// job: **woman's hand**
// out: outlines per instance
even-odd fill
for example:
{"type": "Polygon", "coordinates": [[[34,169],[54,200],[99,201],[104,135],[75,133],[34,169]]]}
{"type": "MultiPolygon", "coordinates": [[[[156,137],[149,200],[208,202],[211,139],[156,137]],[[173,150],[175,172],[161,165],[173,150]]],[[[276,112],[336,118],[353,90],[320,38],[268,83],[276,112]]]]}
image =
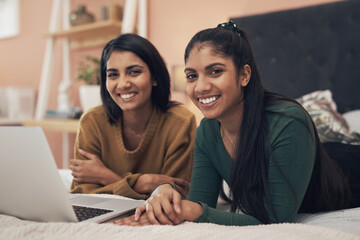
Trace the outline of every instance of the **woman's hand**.
{"type": "Polygon", "coordinates": [[[170,184],[163,184],[156,189],[145,203],[136,209],[134,221],[139,221],[142,215],[146,210],[147,219],[153,224],[180,224],[183,220],[181,215],[182,211],[181,206],[181,195],[175,190],[174,190],[170,184]]]}
{"type": "Polygon", "coordinates": [[[134,215],[132,215],[128,217],[123,218],[114,221],[114,224],[119,225],[137,226],[140,226],[151,225],[151,222],[148,220],[147,215],[145,212],[140,218],[138,221],[135,221],[135,219],[134,215]]]}
{"type": "Polygon", "coordinates": [[[181,195],[168,184],[165,184],[160,186],[156,189],[148,200],[142,205],[136,209],[135,215],[115,221],[114,223],[120,225],[140,226],[145,225],[153,224],[154,225],[164,224],[171,225],[176,225],[181,223],[185,221],[193,221],[201,215],[203,210],[201,205],[197,203],[186,200],[181,200],[181,195]]]}
{"type": "Polygon", "coordinates": [[[189,182],[183,179],[179,178],[171,177],[166,175],[160,174],[142,174],[138,179],[134,187],[134,191],[141,193],[150,193],[157,187],[161,184],[166,182],[171,183],[175,186],[176,190],[178,190],[185,198],[187,195],[185,190],[189,188],[190,184],[189,182]]]}
{"type": "Polygon", "coordinates": [[[122,179],[122,178],[112,171],[106,167],[100,159],[95,155],[80,149],[79,148],[79,153],[89,160],[71,159],[69,168],[72,170],[72,174],[74,178],[73,180],[77,182],[86,183],[94,183],[98,184],[107,185],[113,183],[122,179]]]}
{"type": "MultiPolygon", "coordinates": [[[[114,221],[114,224],[119,225],[138,226],[153,225],[166,224],[171,225],[175,225],[176,223],[169,222],[165,223],[160,223],[158,222],[154,223],[150,222],[149,218],[148,217],[147,212],[144,212],[136,221],[135,217],[136,219],[135,215],[131,215],[131,216],[119,219],[114,221]]],[[[189,201],[184,201],[185,204],[183,204],[184,208],[195,209],[189,205],[190,206],[186,207],[184,206],[188,203],[187,202],[191,204],[200,205],[189,201]]],[[[201,205],[200,208],[201,211],[199,215],[201,214],[202,210],[201,205]]],[[[179,223],[183,222],[185,219],[181,220],[183,221],[179,221],[179,223]]],[[[199,216],[195,217],[192,219],[194,220],[199,216]]],[[[188,211],[189,213],[191,212],[189,211],[188,211]]]]}

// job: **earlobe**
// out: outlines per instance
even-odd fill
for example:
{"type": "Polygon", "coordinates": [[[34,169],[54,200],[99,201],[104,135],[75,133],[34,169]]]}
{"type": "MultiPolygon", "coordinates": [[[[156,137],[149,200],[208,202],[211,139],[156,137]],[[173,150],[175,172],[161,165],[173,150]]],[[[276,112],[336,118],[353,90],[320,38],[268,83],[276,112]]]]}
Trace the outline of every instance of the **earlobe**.
{"type": "Polygon", "coordinates": [[[153,81],[153,85],[152,83],[153,86],[157,86],[157,81],[153,81]]]}
{"type": "Polygon", "coordinates": [[[247,86],[250,80],[251,76],[251,69],[249,65],[247,64],[245,64],[243,68],[242,78],[241,80],[241,84],[243,87],[247,86]]]}

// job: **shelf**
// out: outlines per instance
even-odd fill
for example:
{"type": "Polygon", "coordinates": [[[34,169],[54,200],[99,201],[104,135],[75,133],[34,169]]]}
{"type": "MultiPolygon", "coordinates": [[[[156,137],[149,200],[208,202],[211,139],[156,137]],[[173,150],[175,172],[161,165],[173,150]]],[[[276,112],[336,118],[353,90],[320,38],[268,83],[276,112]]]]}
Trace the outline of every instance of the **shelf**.
{"type": "Polygon", "coordinates": [[[66,30],[62,30],[51,33],[46,34],[47,37],[67,37],[70,39],[74,39],[88,37],[96,34],[97,35],[101,33],[109,33],[118,32],[116,33],[120,35],[121,23],[120,21],[107,20],[109,21],[100,21],[81,25],[72,27],[70,29],[66,30]]]}
{"type": "Polygon", "coordinates": [[[20,126],[22,125],[22,121],[20,120],[15,120],[3,118],[0,118],[0,126],[20,126]]]}
{"type": "Polygon", "coordinates": [[[121,21],[111,20],[105,21],[100,21],[81,25],[72,27],[67,30],[62,30],[46,34],[46,37],[61,38],[68,38],[70,42],[70,48],[74,49],[97,46],[105,44],[110,40],[120,35],[121,31],[121,21]]]}
{"type": "Polygon", "coordinates": [[[26,120],[22,122],[23,126],[37,126],[41,127],[45,130],[55,131],[72,133],[76,133],[79,125],[79,120],[75,119],[43,119],[41,120],[26,120]]]}

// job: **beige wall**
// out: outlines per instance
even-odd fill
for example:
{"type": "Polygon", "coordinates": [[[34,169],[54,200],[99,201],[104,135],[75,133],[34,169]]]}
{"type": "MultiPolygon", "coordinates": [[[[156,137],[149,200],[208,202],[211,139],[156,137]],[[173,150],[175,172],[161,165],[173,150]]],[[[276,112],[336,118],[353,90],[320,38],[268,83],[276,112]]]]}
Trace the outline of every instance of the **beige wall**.
{"type": "MultiPolygon", "coordinates": [[[[219,1],[199,0],[148,0],[149,11],[148,16],[149,25],[148,29],[149,39],[158,49],[166,61],[170,71],[173,66],[183,64],[183,52],[187,43],[196,32],[204,28],[215,27],[218,23],[227,21],[230,17],[243,16],[274,11],[307,6],[330,2],[335,0],[304,0],[300,1],[288,0],[223,0],[219,1]]],[[[18,36],[6,39],[0,39],[0,87],[9,86],[25,86],[37,89],[39,84],[46,41],[43,34],[48,31],[50,15],[52,4],[52,0],[20,0],[20,32],[18,36]]],[[[101,48],[93,48],[85,50],[76,50],[71,53],[71,77],[74,82],[72,96],[75,106],[79,106],[78,93],[78,87],[81,83],[76,80],[76,69],[79,62],[85,55],[97,55],[101,54],[101,48]]],[[[53,76],[48,109],[56,109],[57,93],[57,86],[61,80],[61,41],[57,41],[55,48],[55,63],[53,69],[53,76]]],[[[112,2],[116,2],[122,5],[124,1],[106,0],[71,0],[72,9],[79,4],[86,3],[90,12],[94,13],[98,18],[100,6],[112,2]]],[[[59,167],[62,158],[61,153],[61,133],[47,132],[47,136],[59,167]]],[[[174,97],[183,101],[187,101],[183,95],[174,93],[174,97]]],[[[71,146],[75,135],[71,135],[71,146]]]]}

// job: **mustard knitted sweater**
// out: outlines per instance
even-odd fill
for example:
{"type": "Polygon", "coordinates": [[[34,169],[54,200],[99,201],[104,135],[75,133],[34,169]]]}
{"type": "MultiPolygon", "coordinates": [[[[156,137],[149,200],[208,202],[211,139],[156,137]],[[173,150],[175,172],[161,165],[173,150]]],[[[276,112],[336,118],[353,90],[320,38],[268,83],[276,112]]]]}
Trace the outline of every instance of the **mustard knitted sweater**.
{"type": "Polygon", "coordinates": [[[113,125],[109,123],[104,109],[101,105],[90,110],[81,117],[74,148],[74,157],[77,159],[86,159],[78,152],[79,148],[94,154],[103,161],[104,165],[116,173],[123,178],[117,182],[104,186],[105,185],[72,182],[71,189],[71,193],[99,193],[114,194],[137,199],[145,199],[149,195],[137,193],[132,188],[141,174],[149,173],[158,174],[163,174],[174,177],[178,177],[190,181],[193,161],[193,149],[196,131],[196,125],[195,116],[188,110],[181,106],[173,106],[164,113],[154,108],[151,115],[146,131],[138,147],[134,151],[129,151],[125,148],[122,135],[121,118],[113,125]]]}

